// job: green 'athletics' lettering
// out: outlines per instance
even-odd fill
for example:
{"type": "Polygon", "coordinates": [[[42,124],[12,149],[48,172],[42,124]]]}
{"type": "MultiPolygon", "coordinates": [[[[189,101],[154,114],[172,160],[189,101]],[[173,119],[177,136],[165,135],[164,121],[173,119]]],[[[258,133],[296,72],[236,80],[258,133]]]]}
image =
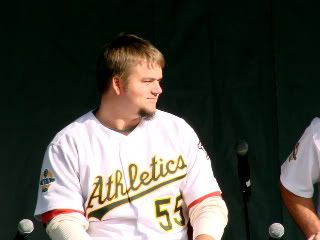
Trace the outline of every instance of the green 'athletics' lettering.
{"type": "Polygon", "coordinates": [[[155,156],[151,159],[150,170],[139,173],[137,164],[130,164],[128,167],[129,185],[127,189],[125,187],[123,176],[120,170],[117,170],[107,178],[109,179],[105,184],[102,176],[97,176],[93,185],[93,190],[88,199],[87,210],[88,217],[95,217],[100,219],[109,211],[114,208],[143,196],[163,186],[183,178],[185,174],[163,182],[140,193],[130,197],[130,199],[127,197],[129,193],[139,190],[143,186],[147,186],[164,178],[167,176],[174,175],[177,171],[185,169],[187,167],[181,155],[175,160],[169,160],[165,162],[161,158],[157,159],[155,156]],[[103,205],[116,199],[117,201],[92,211],[88,210],[96,205],[94,204],[103,205]],[[96,200],[95,204],[92,203],[96,200]]]}

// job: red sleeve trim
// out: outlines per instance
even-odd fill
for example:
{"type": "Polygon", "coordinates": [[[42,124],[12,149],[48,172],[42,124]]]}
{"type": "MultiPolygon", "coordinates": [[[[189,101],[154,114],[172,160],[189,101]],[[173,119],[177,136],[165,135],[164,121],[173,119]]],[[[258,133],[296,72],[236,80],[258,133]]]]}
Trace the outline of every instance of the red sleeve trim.
{"type": "Polygon", "coordinates": [[[57,209],[53,210],[46,212],[41,215],[41,222],[44,224],[46,224],[52,219],[56,216],[60,214],[76,212],[80,213],[84,215],[84,212],[78,210],[68,209],[57,209]]]}
{"type": "Polygon", "coordinates": [[[213,192],[203,196],[197,199],[190,204],[189,204],[188,208],[190,209],[191,208],[195,205],[201,202],[207,198],[209,197],[220,196],[221,196],[221,192],[219,191],[215,192],[213,192]]]}

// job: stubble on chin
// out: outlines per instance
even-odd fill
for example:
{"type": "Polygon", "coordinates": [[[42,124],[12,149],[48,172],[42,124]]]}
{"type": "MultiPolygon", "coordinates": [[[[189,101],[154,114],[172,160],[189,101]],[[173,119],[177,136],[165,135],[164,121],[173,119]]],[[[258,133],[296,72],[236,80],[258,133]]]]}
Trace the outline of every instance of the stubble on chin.
{"type": "Polygon", "coordinates": [[[151,120],[154,116],[156,112],[157,111],[149,111],[145,109],[141,108],[138,113],[138,115],[142,118],[146,120],[151,120]]]}

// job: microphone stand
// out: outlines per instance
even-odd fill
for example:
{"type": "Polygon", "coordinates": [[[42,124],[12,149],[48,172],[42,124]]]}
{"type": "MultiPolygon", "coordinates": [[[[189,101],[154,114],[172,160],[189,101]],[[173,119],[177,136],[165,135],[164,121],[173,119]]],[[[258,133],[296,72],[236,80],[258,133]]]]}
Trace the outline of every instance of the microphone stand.
{"type": "Polygon", "coordinates": [[[248,205],[248,201],[251,191],[251,189],[248,189],[248,192],[244,191],[242,191],[242,195],[244,207],[245,223],[246,234],[247,238],[245,239],[250,240],[250,231],[249,222],[248,205]]]}
{"type": "Polygon", "coordinates": [[[245,225],[247,240],[250,240],[250,233],[248,207],[248,201],[251,194],[250,170],[248,159],[247,149],[244,154],[240,154],[239,151],[237,155],[238,159],[238,172],[240,183],[240,190],[242,194],[243,203],[243,207],[245,219],[245,225]]]}

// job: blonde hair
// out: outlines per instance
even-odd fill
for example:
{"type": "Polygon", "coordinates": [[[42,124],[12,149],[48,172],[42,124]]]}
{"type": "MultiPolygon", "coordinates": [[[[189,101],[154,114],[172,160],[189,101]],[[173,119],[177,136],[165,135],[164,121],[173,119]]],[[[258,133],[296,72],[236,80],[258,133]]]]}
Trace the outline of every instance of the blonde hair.
{"type": "Polygon", "coordinates": [[[145,61],[151,66],[157,65],[164,69],[165,64],[165,60],[163,54],[155,47],[148,41],[142,38],[132,34],[121,34],[103,48],[103,50],[98,60],[97,67],[97,77],[98,89],[101,94],[109,87],[111,80],[114,76],[118,76],[125,81],[129,75],[132,67],[145,61]]]}

